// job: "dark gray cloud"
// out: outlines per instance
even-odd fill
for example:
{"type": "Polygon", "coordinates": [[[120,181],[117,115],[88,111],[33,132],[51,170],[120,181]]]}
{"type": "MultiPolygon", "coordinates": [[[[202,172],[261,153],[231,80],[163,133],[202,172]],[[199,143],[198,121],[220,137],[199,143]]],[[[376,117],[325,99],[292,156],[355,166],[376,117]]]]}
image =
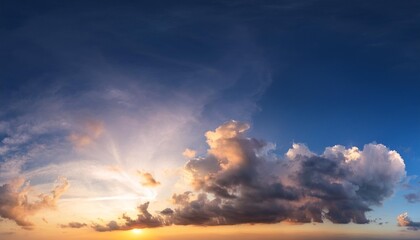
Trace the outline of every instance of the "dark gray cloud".
{"type": "MultiPolygon", "coordinates": [[[[98,224],[92,224],[92,228],[100,232],[119,230],[125,230],[137,228],[151,228],[160,227],[166,225],[170,225],[170,222],[166,222],[165,218],[158,215],[154,216],[148,212],[149,201],[145,203],[138,206],[138,213],[137,218],[132,218],[124,214],[122,217],[125,223],[120,224],[115,221],[111,221],[104,225],[98,224]]],[[[169,213],[170,209],[166,209],[161,212],[162,215],[165,215],[169,213]]]]}
{"type": "Polygon", "coordinates": [[[33,228],[33,223],[28,220],[28,217],[35,214],[43,209],[54,209],[59,198],[67,191],[69,184],[65,178],[61,178],[58,183],[53,189],[50,194],[40,194],[36,201],[30,201],[31,197],[29,196],[30,186],[23,178],[20,178],[0,186],[0,217],[10,219],[23,228],[28,230],[33,228]]]}
{"type": "Polygon", "coordinates": [[[174,213],[174,211],[172,209],[168,208],[165,209],[160,212],[160,214],[165,215],[170,215],[174,213]]]}
{"type": "Polygon", "coordinates": [[[111,221],[106,224],[107,225],[93,224],[92,227],[95,231],[101,232],[112,231],[119,230],[123,230],[116,221],[111,221]]]}
{"type": "Polygon", "coordinates": [[[420,222],[415,222],[410,219],[407,212],[400,214],[397,218],[398,226],[405,227],[407,227],[407,230],[411,230],[414,231],[420,230],[420,222]]]}
{"type": "Polygon", "coordinates": [[[404,195],[405,199],[410,203],[416,203],[420,202],[420,194],[416,193],[411,193],[404,195]]]}
{"type": "Polygon", "coordinates": [[[368,144],[361,150],[356,147],[348,148],[338,145],[326,148],[322,155],[313,154],[304,144],[295,144],[282,158],[273,154],[274,144],[248,137],[244,134],[249,128],[249,124],[231,121],[222,125],[215,130],[205,133],[209,147],[206,156],[194,158],[187,162],[185,169],[194,191],[190,191],[172,195],[174,209],[167,208],[154,217],[147,211],[148,203],[139,206],[139,216],[135,219],[124,216],[125,224],[119,225],[119,229],[128,229],[138,227],[158,227],[172,224],[179,225],[226,225],[248,223],[275,223],[283,221],[302,223],[330,221],[334,223],[352,223],[364,224],[370,222],[366,217],[366,212],[371,211],[371,207],[381,205],[384,200],[392,195],[396,187],[405,175],[405,163],[399,154],[380,144],[368,144]]]}
{"type": "Polygon", "coordinates": [[[61,224],[60,227],[63,228],[79,228],[86,227],[87,225],[86,223],[74,222],[70,222],[67,224],[61,224]]]}

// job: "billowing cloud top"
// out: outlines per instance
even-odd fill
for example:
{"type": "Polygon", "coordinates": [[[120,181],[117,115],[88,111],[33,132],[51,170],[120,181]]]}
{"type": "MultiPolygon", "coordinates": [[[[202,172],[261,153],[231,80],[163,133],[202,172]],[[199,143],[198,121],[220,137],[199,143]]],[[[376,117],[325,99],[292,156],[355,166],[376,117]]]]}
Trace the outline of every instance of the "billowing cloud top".
{"type": "Polygon", "coordinates": [[[231,120],[216,129],[205,133],[209,147],[206,156],[190,159],[185,166],[185,172],[191,182],[192,191],[173,195],[174,208],[163,209],[158,216],[153,216],[147,210],[148,204],[139,205],[140,214],[134,219],[124,216],[125,223],[119,224],[110,223],[106,226],[95,225],[95,229],[102,231],[140,227],[156,227],[173,224],[180,225],[221,225],[251,223],[272,223],[287,221],[302,223],[315,222],[322,222],[326,219],[334,223],[356,223],[361,224],[369,222],[365,214],[374,206],[381,205],[385,199],[392,195],[397,185],[406,174],[404,161],[398,153],[381,144],[366,144],[361,150],[356,147],[348,148],[338,145],[326,148],[323,154],[319,155],[312,152],[303,144],[296,144],[283,156],[277,156],[272,152],[274,144],[245,136],[250,125],[231,120]]]}

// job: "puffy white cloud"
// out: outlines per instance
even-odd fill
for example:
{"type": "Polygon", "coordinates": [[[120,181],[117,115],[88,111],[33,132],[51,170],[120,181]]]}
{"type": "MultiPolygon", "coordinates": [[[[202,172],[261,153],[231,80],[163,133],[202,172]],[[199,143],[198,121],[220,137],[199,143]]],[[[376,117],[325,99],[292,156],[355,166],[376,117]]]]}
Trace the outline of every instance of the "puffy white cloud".
{"type": "Polygon", "coordinates": [[[310,157],[315,155],[316,154],[312,153],[306,145],[297,143],[293,143],[292,148],[287,151],[286,156],[290,159],[294,159],[299,156],[306,157],[310,157]]]}

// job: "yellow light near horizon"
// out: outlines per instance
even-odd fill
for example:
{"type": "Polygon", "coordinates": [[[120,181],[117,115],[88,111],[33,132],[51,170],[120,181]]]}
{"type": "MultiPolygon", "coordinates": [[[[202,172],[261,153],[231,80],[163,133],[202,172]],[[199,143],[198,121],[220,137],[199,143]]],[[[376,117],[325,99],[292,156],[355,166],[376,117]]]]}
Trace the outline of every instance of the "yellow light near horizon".
{"type": "Polygon", "coordinates": [[[141,229],[132,229],[131,232],[135,234],[139,234],[143,233],[143,230],[141,229]]]}

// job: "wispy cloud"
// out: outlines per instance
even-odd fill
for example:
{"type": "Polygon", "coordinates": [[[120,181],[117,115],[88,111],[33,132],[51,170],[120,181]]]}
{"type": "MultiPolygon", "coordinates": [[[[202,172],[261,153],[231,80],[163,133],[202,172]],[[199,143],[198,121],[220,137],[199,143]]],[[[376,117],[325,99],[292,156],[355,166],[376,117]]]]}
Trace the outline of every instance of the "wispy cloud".
{"type": "Polygon", "coordinates": [[[78,133],[74,132],[69,135],[69,138],[75,146],[81,148],[89,145],[95,140],[99,137],[100,137],[104,130],[104,128],[103,123],[98,121],[90,120],[85,125],[82,130],[78,133]]]}

